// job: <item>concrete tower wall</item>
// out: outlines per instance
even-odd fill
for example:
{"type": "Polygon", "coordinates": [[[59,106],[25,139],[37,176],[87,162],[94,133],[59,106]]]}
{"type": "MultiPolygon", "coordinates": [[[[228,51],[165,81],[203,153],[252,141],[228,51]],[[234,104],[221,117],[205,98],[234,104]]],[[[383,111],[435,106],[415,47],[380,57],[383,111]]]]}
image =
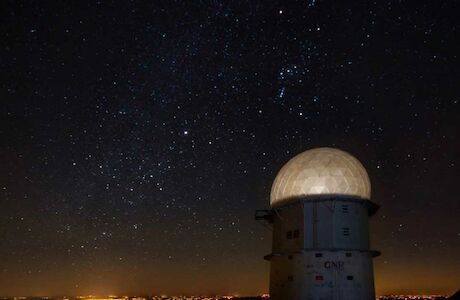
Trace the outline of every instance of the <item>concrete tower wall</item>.
{"type": "Polygon", "coordinates": [[[373,276],[372,258],[370,252],[349,251],[351,252],[333,251],[309,251],[307,252],[288,255],[275,256],[271,258],[270,289],[271,299],[278,300],[375,300],[373,276]]]}
{"type": "Polygon", "coordinates": [[[294,206],[290,206],[285,209],[276,210],[276,214],[274,219],[272,253],[289,253],[297,251],[301,251],[304,247],[304,212],[300,209],[293,209],[294,206]],[[290,231],[291,239],[287,236],[290,231]]]}
{"type": "Polygon", "coordinates": [[[305,249],[326,249],[333,248],[356,249],[369,249],[368,208],[365,201],[344,199],[335,198],[331,200],[313,201],[306,201],[276,209],[275,214],[273,230],[273,253],[279,253],[297,251],[305,249]]]}
{"type": "Polygon", "coordinates": [[[305,241],[305,248],[337,248],[360,249],[369,249],[368,213],[368,209],[364,201],[358,201],[340,200],[336,199],[334,200],[327,200],[319,202],[315,201],[311,202],[303,202],[304,226],[305,233],[304,237],[305,241]]]}
{"type": "Polygon", "coordinates": [[[273,246],[272,253],[269,257],[271,262],[270,283],[270,293],[273,300],[298,300],[302,299],[321,300],[371,300],[375,299],[373,277],[372,254],[369,248],[369,235],[368,226],[369,212],[368,201],[364,200],[336,197],[326,199],[302,201],[274,209],[273,222],[273,246]]]}

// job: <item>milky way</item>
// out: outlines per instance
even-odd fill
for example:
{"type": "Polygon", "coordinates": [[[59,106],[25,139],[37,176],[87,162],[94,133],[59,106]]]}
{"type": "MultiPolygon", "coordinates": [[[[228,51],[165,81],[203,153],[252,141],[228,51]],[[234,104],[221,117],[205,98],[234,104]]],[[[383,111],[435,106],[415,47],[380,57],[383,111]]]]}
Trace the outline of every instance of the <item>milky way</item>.
{"type": "Polygon", "coordinates": [[[455,185],[459,175],[460,132],[458,75],[458,7],[451,1],[330,2],[317,0],[281,3],[259,1],[111,2],[3,3],[1,33],[0,188],[0,295],[36,294],[231,292],[249,294],[267,292],[269,264],[261,258],[270,251],[271,232],[253,220],[254,209],[268,208],[270,186],[280,167],[294,155],[311,147],[330,146],[346,150],[363,162],[371,178],[373,201],[383,206],[371,224],[373,246],[384,254],[375,260],[377,293],[406,291],[447,292],[459,288],[460,206],[455,185]]]}

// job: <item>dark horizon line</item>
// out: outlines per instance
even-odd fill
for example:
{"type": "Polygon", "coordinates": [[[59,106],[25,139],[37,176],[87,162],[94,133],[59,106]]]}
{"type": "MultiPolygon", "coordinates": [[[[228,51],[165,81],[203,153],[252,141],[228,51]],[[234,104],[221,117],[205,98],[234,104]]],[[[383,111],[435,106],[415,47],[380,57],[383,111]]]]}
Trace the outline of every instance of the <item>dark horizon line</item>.
{"type": "MultiPolygon", "coordinates": [[[[66,294],[58,295],[39,295],[35,296],[15,295],[0,295],[0,299],[23,298],[31,299],[36,298],[41,298],[39,299],[47,298],[51,299],[58,298],[65,298],[98,299],[96,298],[112,299],[127,298],[142,297],[149,298],[147,297],[168,296],[194,296],[211,297],[231,295],[234,296],[234,294],[230,293],[209,294],[177,293],[166,293],[150,294],[142,293],[138,294],[124,293],[119,295],[107,294],[88,294],[74,295],[66,294]]],[[[451,295],[455,294],[455,290],[454,292],[437,294],[439,293],[403,293],[405,292],[387,294],[375,295],[378,297],[383,297],[404,295],[419,296],[443,296],[448,297],[451,295]]],[[[268,293],[261,293],[263,294],[251,295],[238,295],[238,297],[259,297],[263,295],[268,295],[268,293]]]]}

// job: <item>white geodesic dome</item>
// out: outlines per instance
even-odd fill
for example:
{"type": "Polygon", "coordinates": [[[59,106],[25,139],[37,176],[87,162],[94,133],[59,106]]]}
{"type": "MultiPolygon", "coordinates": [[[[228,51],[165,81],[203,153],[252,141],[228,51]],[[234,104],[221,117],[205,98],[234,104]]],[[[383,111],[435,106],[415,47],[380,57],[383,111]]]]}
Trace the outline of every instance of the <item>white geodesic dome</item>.
{"type": "Polygon", "coordinates": [[[367,173],[364,167],[355,157],[344,151],[332,148],[315,148],[301,153],[294,157],[283,166],[277,175],[272,186],[270,198],[270,205],[274,207],[286,204],[298,198],[314,195],[335,195],[352,196],[366,199],[370,199],[371,193],[371,184],[367,173]]]}

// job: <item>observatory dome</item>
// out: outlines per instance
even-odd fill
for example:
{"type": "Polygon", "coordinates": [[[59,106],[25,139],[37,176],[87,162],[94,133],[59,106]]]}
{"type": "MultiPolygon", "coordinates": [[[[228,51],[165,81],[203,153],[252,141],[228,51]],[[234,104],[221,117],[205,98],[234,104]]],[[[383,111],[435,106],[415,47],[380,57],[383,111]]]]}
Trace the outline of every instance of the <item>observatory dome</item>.
{"type": "Polygon", "coordinates": [[[362,164],[354,157],[348,153],[338,149],[330,148],[315,148],[299,154],[286,163],[278,173],[272,186],[270,198],[270,205],[274,207],[286,204],[302,197],[317,195],[339,195],[352,196],[366,199],[370,199],[371,189],[370,181],[366,171],[362,164]]]}

